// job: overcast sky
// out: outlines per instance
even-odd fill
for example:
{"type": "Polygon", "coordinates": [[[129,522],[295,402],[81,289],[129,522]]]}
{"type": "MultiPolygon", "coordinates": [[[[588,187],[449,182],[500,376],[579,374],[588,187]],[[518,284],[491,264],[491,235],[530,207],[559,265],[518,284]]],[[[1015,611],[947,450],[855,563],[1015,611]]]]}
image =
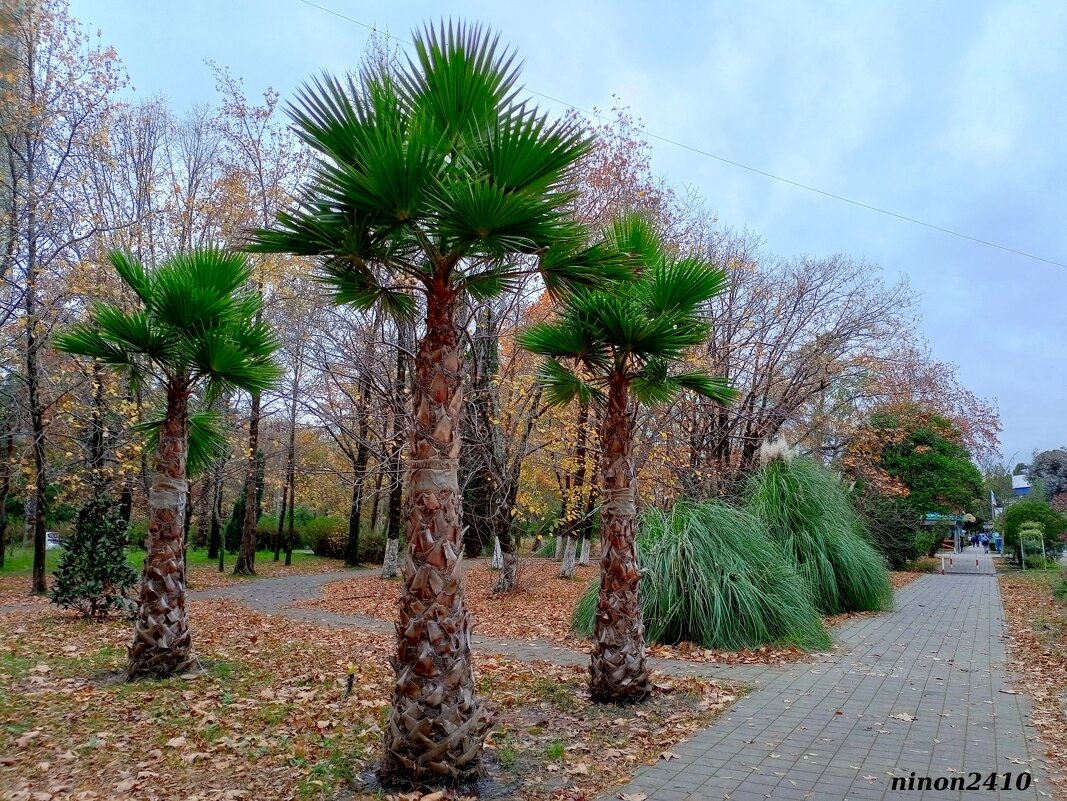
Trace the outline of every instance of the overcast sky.
{"type": "MultiPolygon", "coordinates": [[[[825,2],[805,4],[789,2],[454,2],[315,0],[317,4],[399,36],[442,15],[487,23],[524,57],[527,87],[583,108],[610,108],[615,95],[645,122],[649,132],[783,177],[1054,261],[1067,264],[1067,3],[1060,0],[1021,2],[825,2]]],[[[1028,461],[1031,450],[1067,445],[1067,269],[987,247],[817,195],[653,139],[653,170],[675,185],[698,190],[725,225],[755,229],[774,252],[786,255],[847,253],[880,266],[889,279],[904,273],[921,296],[922,331],[938,358],[958,364],[960,381],[981,396],[997,399],[1004,426],[1001,449],[1007,462],[1028,461]]],[[[297,85],[317,71],[342,72],[357,65],[370,32],[299,0],[190,0],[168,3],[133,0],[72,0],[72,11],[118,49],[139,95],[163,95],[177,108],[215,99],[206,58],[230,67],[255,95],[270,85],[289,98],[297,85]]]]}

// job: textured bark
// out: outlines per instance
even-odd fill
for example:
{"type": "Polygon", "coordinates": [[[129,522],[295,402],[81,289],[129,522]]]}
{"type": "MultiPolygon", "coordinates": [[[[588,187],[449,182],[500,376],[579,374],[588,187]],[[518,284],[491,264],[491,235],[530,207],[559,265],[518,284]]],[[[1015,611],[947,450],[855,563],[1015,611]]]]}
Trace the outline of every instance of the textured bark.
{"type": "Polygon", "coordinates": [[[503,554],[501,548],[499,536],[494,536],[493,541],[493,551],[490,564],[491,569],[500,570],[503,565],[503,554]]]}
{"type": "Polygon", "coordinates": [[[586,426],[588,422],[590,403],[584,402],[580,404],[577,422],[577,433],[578,439],[576,449],[577,467],[572,481],[569,477],[567,482],[570,498],[569,503],[574,505],[576,511],[573,519],[565,522],[567,534],[567,542],[560,574],[561,578],[573,578],[575,574],[575,553],[582,526],[581,510],[583,497],[585,493],[585,483],[588,454],[586,426]]]}
{"type": "Polygon", "coordinates": [[[0,569],[4,566],[6,557],[8,517],[6,510],[6,503],[10,490],[11,470],[14,458],[14,438],[10,420],[5,411],[3,424],[4,452],[4,460],[0,468],[2,475],[0,479],[0,569]]]}
{"type": "Polygon", "coordinates": [[[256,538],[258,518],[258,470],[259,466],[258,451],[259,426],[261,414],[261,398],[259,393],[254,393],[251,398],[248,445],[249,451],[249,461],[244,490],[245,494],[245,506],[241,540],[238,557],[233,570],[235,575],[255,575],[256,538]]]}
{"type": "Polygon", "coordinates": [[[516,588],[518,575],[518,557],[514,550],[503,552],[501,572],[493,588],[493,593],[500,594],[511,592],[516,588]]]}
{"type": "Polygon", "coordinates": [[[397,325],[397,357],[392,395],[393,435],[388,458],[387,469],[391,477],[386,528],[387,534],[386,556],[383,565],[382,578],[395,577],[397,573],[397,559],[402,521],[402,509],[403,487],[401,458],[406,434],[409,427],[405,397],[408,380],[408,364],[412,335],[410,323],[400,321],[397,325]]]}
{"type": "Polygon", "coordinates": [[[398,556],[399,544],[399,538],[387,538],[381,578],[391,578],[397,575],[398,556]]]}
{"type": "Polygon", "coordinates": [[[576,561],[577,539],[568,535],[565,539],[564,551],[560,573],[560,578],[573,578],[576,573],[576,561]]]}
{"type": "Polygon", "coordinates": [[[455,319],[457,297],[444,278],[437,278],[428,295],[426,333],[417,351],[409,448],[408,487],[405,509],[408,550],[401,567],[404,584],[399,605],[396,655],[390,658],[396,677],[385,735],[383,772],[409,781],[439,780],[464,781],[480,774],[484,737],[492,720],[476,698],[470,639],[470,617],[465,605],[461,532],[462,503],[458,480],[458,458],[461,447],[460,425],[463,408],[463,356],[455,319]]]}
{"type": "MultiPolygon", "coordinates": [[[[274,551],[274,561],[279,561],[281,551],[283,547],[283,531],[287,510],[291,510],[295,505],[295,480],[296,434],[303,360],[296,357],[293,361],[293,380],[291,386],[291,393],[289,413],[289,427],[283,490],[274,551]]],[[[287,558],[286,564],[291,563],[291,547],[287,542],[285,546],[287,558]]]]}
{"type": "Polygon", "coordinates": [[[590,539],[586,537],[582,539],[579,561],[578,561],[579,565],[585,566],[589,564],[590,556],[590,539]]]}
{"type": "Polygon", "coordinates": [[[361,386],[356,436],[357,444],[353,466],[353,481],[345,562],[346,566],[354,567],[360,565],[359,550],[364,492],[364,486],[369,458],[368,436],[369,430],[370,382],[365,374],[361,373],[359,379],[361,386]]]}
{"type": "Polygon", "coordinates": [[[643,619],[639,591],[640,575],[637,562],[635,541],[636,485],[632,453],[632,421],[627,409],[629,388],[627,379],[613,375],[610,386],[608,404],[600,432],[602,460],[601,470],[603,491],[601,507],[603,550],[601,561],[601,583],[594,626],[594,644],[590,668],[591,676],[590,689],[594,700],[610,702],[641,701],[651,691],[651,680],[646,660],[643,619]]]}
{"type": "Polygon", "coordinates": [[[47,489],[48,481],[45,444],[45,430],[40,389],[41,377],[38,362],[38,356],[41,345],[37,319],[35,277],[29,283],[26,293],[27,342],[26,355],[26,380],[33,454],[34,510],[32,535],[33,543],[32,592],[40,594],[47,591],[45,572],[47,510],[47,489]]]}
{"type": "Polygon", "coordinates": [[[220,458],[213,467],[213,482],[212,501],[210,515],[210,526],[208,540],[208,558],[212,560],[219,558],[220,551],[222,550],[221,517],[223,490],[223,462],[220,458]]]}
{"type": "Polygon", "coordinates": [[[146,550],[134,636],[129,651],[128,679],[146,676],[164,677],[197,668],[185,605],[186,585],[184,558],[184,521],[186,484],[188,390],[183,380],[177,380],[168,387],[167,410],[155,457],[155,471],[149,495],[149,523],[145,544],[146,550]]]}

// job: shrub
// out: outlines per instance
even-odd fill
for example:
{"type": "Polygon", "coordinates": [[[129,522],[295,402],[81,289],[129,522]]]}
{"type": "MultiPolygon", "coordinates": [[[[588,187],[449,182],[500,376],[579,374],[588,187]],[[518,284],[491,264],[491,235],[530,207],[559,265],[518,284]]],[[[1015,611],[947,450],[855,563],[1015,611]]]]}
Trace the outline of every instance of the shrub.
{"type": "MultiPolygon", "coordinates": [[[[386,538],[384,533],[375,531],[361,535],[359,546],[359,559],[361,564],[379,565],[384,561],[386,546],[386,538]]],[[[399,548],[401,554],[403,551],[403,536],[399,548]]]]}
{"type": "Polygon", "coordinates": [[[927,551],[920,550],[916,535],[918,516],[905,499],[872,494],[860,500],[861,506],[860,510],[862,521],[872,543],[884,557],[892,569],[898,569],[927,551]]]}
{"type": "Polygon", "coordinates": [[[346,519],[339,516],[323,516],[311,519],[304,528],[305,535],[308,545],[317,556],[336,558],[344,558],[346,549],[348,525],[346,519]]]}
{"type": "Polygon", "coordinates": [[[807,458],[773,458],[749,480],[746,490],[747,508],[766,524],[774,539],[791,558],[810,587],[817,608],[826,614],[885,609],[891,606],[893,592],[884,560],[867,539],[862,522],[841,480],[828,469],[807,458]]]}
{"type": "Polygon", "coordinates": [[[102,619],[112,611],[133,612],[134,604],[126,595],[138,578],[137,572],[127,561],[127,526],[119,514],[117,506],[105,499],[93,499],[81,507],[77,514],[74,531],[69,535],[57,570],[51,596],[52,602],[64,608],[77,610],[85,619],[102,619]]]}
{"type": "MultiPolygon", "coordinates": [[[[773,643],[789,644],[811,649],[827,647],[830,643],[804,582],[771,539],[763,524],[751,514],[717,501],[679,503],[668,512],[652,509],[642,515],[638,536],[638,554],[643,573],[641,596],[647,636],[651,641],[671,644],[689,640],[708,648],[733,650],[773,643]]],[[[572,621],[576,630],[588,637],[592,632],[599,582],[593,582],[580,601],[572,621]]]]}

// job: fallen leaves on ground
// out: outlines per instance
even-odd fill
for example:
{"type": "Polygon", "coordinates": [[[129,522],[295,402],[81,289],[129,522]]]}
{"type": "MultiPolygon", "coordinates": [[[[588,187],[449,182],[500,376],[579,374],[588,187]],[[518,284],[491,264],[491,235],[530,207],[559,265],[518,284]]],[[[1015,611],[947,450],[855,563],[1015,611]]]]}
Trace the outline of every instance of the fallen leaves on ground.
{"type": "Polygon", "coordinates": [[[898,590],[914,581],[919,579],[928,574],[928,571],[921,572],[911,571],[890,571],[890,580],[894,590],[898,590]]]}
{"type": "MultiPolygon", "coordinates": [[[[570,631],[570,620],[573,609],[588,585],[598,574],[598,566],[580,566],[574,579],[559,579],[560,563],[545,559],[527,559],[520,562],[517,590],[504,594],[493,594],[492,588],[500,574],[483,562],[469,564],[466,574],[466,600],[477,634],[521,640],[541,639],[583,650],[588,646],[570,631]]],[[[296,603],[297,607],[324,610],[343,615],[361,614],[385,620],[395,620],[401,580],[365,576],[328,583],[322,589],[323,599],[296,603]]]]}
{"type": "Polygon", "coordinates": [[[1039,731],[1050,783],[1058,788],[1060,797],[1067,797],[1067,607],[1055,600],[1052,589],[1057,573],[1035,572],[1029,573],[1004,573],[999,578],[1006,618],[1013,669],[1022,676],[1016,686],[1032,699],[1030,718],[1033,724],[1039,731]]]}
{"type": "MultiPolygon", "coordinates": [[[[123,620],[92,624],[50,608],[0,614],[0,796],[17,801],[75,799],[79,801],[179,799],[209,801],[330,798],[376,763],[393,677],[386,658],[395,644],[390,636],[354,629],[333,629],[262,615],[223,599],[189,603],[196,644],[205,672],[165,681],[121,682],[129,629],[123,620]],[[349,665],[354,664],[354,692],[345,696],[349,665]]],[[[652,762],[696,728],[708,725],[735,697],[711,680],[657,678],[657,691],[647,704],[624,708],[592,704],[585,690],[586,669],[485,657],[476,659],[479,692],[498,717],[487,745],[492,782],[482,798],[585,799],[625,780],[640,764],[652,762]]],[[[435,796],[430,791],[393,798],[460,798],[455,793],[435,796]]],[[[357,792],[349,799],[382,798],[357,792]]]]}
{"type": "MultiPolygon", "coordinates": [[[[580,567],[576,579],[559,579],[559,563],[545,559],[529,559],[521,562],[519,587],[513,594],[493,595],[492,588],[499,574],[483,562],[470,565],[466,577],[466,598],[477,634],[513,639],[539,639],[580,651],[589,651],[589,643],[577,637],[569,627],[572,613],[585,588],[598,574],[598,566],[580,567]]],[[[342,615],[364,615],[384,620],[395,620],[400,580],[365,576],[328,583],[322,589],[323,598],[294,604],[301,608],[323,610],[342,615]]],[[[684,642],[676,645],[650,645],[648,652],[653,657],[716,664],[785,664],[810,658],[811,654],[796,647],[765,646],[733,652],[705,648],[694,643],[684,642]]],[[[828,627],[874,613],[850,613],[824,618],[828,627]]],[[[924,574],[893,572],[890,577],[896,589],[924,574]]]]}

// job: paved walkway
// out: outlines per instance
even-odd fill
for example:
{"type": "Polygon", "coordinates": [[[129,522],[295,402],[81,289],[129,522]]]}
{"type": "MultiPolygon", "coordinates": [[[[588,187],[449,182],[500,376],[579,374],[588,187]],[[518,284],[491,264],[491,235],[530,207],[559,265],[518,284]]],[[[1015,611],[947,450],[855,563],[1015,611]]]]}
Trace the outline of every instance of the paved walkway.
{"type": "Polygon", "coordinates": [[[1023,801],[1039,798],[1042,776],[1037,747],[1031,744],[1024,695],[1009,694],[1003,613],[995,576],[928,575],[899,591],[894,613],[856,620],[835,631],[844,651],[831,664],[794,666],[733,706],[716,724],[671,749],[680,757],[641,769],[621,793],[651,801],[704,801],[729,798],[733,801],[848,799],[875,801],[883,799],[944,799],[1001,798],[1023,801]],[[892,777],[910,777],[912,771],[919,777],[971,780],[968,773],[1032,772],[1036,783],[1028,790],[993,793],[985,789],[970,791],[893,791],[892,777]]]}
{"type": "Polygon", "coordinates": [[[995,560],[1000,560],[1000,556],[988,553],[980,547],[972,546],[965,546],[960,554],[947,551],[937,554],[936,558],[940,558],[945,574],[985,575],[996,575],[995,560]]]}

